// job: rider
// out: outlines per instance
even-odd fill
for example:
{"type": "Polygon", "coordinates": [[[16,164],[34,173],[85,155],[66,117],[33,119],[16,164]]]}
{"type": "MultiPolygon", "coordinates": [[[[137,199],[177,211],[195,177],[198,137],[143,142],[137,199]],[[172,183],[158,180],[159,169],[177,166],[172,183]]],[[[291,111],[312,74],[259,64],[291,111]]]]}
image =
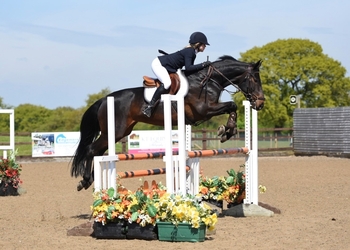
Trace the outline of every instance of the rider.
{"type": "Polygon", "coordinates": [[[207,37],[201,32],[194,32],[190,37],[189,41],[189,45],[183,49],[174,53],[156,57],[152,62],[151,66],[154,73],[158,79],[161,83],[159,87],[156,90],[150,102],[145,109],[142,110],[143,114],[149,117],[152,115],[153,109],[156,105],[162,94],[168,93],[171,82],[170,78],[169,73],[176,73],[176,71],[184,66],[187,73],[189,72],[198,71],[210,65],[209,61],[194,65],[194,61],[198,52],[202,52],[206,49],[206,45],[210,45],[207,40],[207,37]]]}

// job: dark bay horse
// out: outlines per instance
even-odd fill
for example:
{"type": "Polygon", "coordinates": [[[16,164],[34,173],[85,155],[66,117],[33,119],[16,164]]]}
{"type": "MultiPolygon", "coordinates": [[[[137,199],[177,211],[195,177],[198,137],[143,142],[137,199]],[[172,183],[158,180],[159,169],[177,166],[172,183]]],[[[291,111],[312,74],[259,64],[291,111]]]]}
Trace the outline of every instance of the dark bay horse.
{"type": "MultiPolygon", "coordinates": [[[[237,107],[233,101],[223,102],[219,102],[220,95],[227,86],[232,85],[239,89],[244,95],[254,109],[259,110],[263,108],[265,100],[259,73],[259,69],[261,61],[254,63],[247,63],[239,61],[230,56],[222,56],[209,67],[186,76],[189,84],[188,92],[185,98],[185,118],[186,124],[195,125],[219,115],[225,114],[229,114],[228,123],[219,127],[217,136],[221,136],[221,142],[227,141],[230,137],[237,133],[236,125],[237,117],[236,113],[237,107]]],[[[93,182],[93,157],[103,155],[108,148],[107,109],[107,97],[98,100],[86,110],[82,118],[80,128],[80,141],[72,161],[71,175],[76,177],[81,176],[84,178],[78,184],[77,189],[88,188],[93,182]]],[[[132,132],[134,126],[139,122],[162,126],[164,125],[163,108],[163,103],[159,103],[151,117],[146,117],[141,111],[144,104],[144,87],[137,87],[120,90],[107,95],[114,97],[115,115],[115,141],[117,142],[132,132]]],[[[176,112],[172,112],[172,124],[177,124],[177,116],[176,112]]]]}

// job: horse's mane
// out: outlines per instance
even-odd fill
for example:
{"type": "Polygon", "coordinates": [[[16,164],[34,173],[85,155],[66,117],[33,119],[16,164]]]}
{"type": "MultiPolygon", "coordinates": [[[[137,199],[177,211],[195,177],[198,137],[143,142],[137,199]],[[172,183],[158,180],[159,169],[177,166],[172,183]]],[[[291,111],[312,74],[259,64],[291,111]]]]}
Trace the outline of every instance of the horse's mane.
{"type": "Polygon", "coordinates": [[[233,57],[229,55],[224,55],[220,57],[217,59],[221,61],[226,60],[228,60],[239,61],[233,57]]]}
{"type": "MultiPolygon", "coordinates": [[[[224,56],[220,56],[217,61],[214,62],[221,62],[225,60],[230,60],[235,62],[239,62],[237,63],[241,62],[239,61],[233,57],[229,55],[222,55],[224,56]]],[[[184,71],[183,69],[183,71],[187,77],[194,75],[196,76],[199,74],[197,73],[203,70],[205,70],[207,69],[203,69],[199,71],[189,72],[184,71]]]]}

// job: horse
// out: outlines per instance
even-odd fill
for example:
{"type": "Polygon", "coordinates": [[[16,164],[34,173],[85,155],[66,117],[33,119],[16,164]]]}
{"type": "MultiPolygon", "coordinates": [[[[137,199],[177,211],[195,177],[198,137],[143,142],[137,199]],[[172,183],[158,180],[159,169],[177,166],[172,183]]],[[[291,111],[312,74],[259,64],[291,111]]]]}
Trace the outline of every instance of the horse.
{"type": "MultiPolygon", "coordinates": [[[[251,105],[254,110],[262,110],[265,100],[259,72],[261,61],[254,63],[250,63],[242,62],[230,56],[225,55],[220,57],[217,61],[212,62],[209,67],[196,72],[191,72],[186,75],[188,82],[188,91],[184,98],[185,110],[185,123],[191,125],[197,125],[214,117],[225,114],[229,114],[228,120],[226,125],[221,125],[218,129],[218,136],[221,136],[221,142],[225,142],[237,133],[237,113],[236,115],[237,106],[233,101],[219,102],[220,95],[227,86],[232,85],[242,92],[251,105]]],[[[117,142],[132,132],[134,126],[139,122],[161,126],[164,126],[164,122],[163,103],[161,102],[156,106],[150,119],[142,113],[142,108],[146,103],[144,97],[145,87],[137,87],[135,88],[129,88],[116,91],[98,100],[87,109],[82,117],[80,127],[80,141],[73,157],[71,169],[71,176],[74,177],[82,176],[84,178],[78,183],[77,190],[88,189],[93,182],[93,169],[92,165],[94,156],[100,156],[104,154],[108,148],[107,107],[107,96],[114,96],[115,142],[117,142]]],[[[176,112],[172,112],[172,124],[177,123],[177,116],[176,112]]]]}

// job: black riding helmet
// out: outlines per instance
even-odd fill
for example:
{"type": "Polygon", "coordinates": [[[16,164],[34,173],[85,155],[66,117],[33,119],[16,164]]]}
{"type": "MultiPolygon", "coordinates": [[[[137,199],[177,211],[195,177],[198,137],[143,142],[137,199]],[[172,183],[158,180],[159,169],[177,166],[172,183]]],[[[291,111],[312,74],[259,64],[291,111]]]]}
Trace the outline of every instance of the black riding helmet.
{"type": "Polygon", "coordinates": [[[207,40],[207,37],[201,32],[195,32],[191,34],[189,41],[190,44],[201,43],[206,45],[210,45],[207,40]]]}

